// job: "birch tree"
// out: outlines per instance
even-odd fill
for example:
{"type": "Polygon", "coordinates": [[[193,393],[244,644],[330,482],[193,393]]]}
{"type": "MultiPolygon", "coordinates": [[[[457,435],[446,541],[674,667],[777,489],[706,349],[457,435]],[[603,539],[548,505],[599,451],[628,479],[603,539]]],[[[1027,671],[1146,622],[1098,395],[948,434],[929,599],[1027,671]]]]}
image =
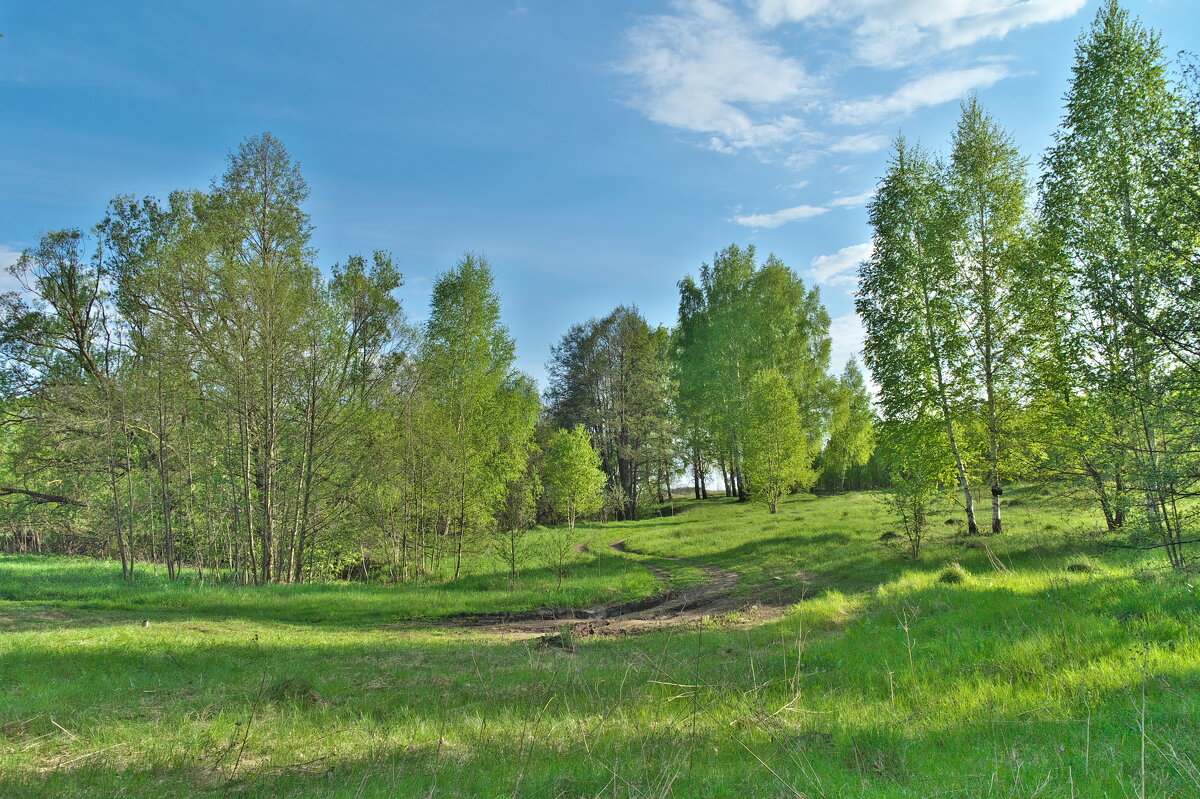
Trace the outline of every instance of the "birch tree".
{"type": "Polygon", "coordinates": [[[1182,566],[1185,517],[1178,504],[1188,452],[1167,398],[1174,394],[1180,355],[1146,323],[1172,304],[1160,276],[1171,273],[1171,252],[1151,235],[1149,221],[1170,216],[1171,191],[1165,189],[1163,151],[1182,147],[1181,99],[1170,83],[1159,37],[1134,19],[1113,0],[1107,0],[1079,41],[1064,118],[1045,161],[1041,209],[1052,241],[1057,245],[1074,314],[1066,331],[1074,346],[1068,368],[1073,383],[1097,410],[1117,462],[1127,462],[1141,500],[1139,513],[1146,537],[1165,549],[1171,565],[1182,566]]]}
{"type": "Polygon", "coordinates": [[[1017,405],[1016,393],[1024,352],[1028,344],[1017,284],[1021,278],[1027,227],[1028,165],[1009,136],[984,110],[975,96],[965,102],[953,137],[947,180],[953,256],[959,267],[956,301],[969,348],[961,353],[966,360],[952,369],[968,384],[967,393],[977,396],[985,439],[986,478],[991,494],[991,528],[994,535],[1002,532],[1001,493],[1012,421],[1017,405]]]}
{"type": "Polygon", "coordinates": [[[879,399],[886,420],[916,422],[933,413],[940,417],[964,503],[969,535],[979,534],[962,432],[965,400],[962,385],[952,366],[963,363],[969,343],[958,320],[957,266],[953,257],[946,194],[941,171],[929,154],[899,138],[894,144],[892,157],[869,209],[874,245],[873,255],[861,265],[856,308],[865,328],[864,358],[880,388],[879,399]]]}

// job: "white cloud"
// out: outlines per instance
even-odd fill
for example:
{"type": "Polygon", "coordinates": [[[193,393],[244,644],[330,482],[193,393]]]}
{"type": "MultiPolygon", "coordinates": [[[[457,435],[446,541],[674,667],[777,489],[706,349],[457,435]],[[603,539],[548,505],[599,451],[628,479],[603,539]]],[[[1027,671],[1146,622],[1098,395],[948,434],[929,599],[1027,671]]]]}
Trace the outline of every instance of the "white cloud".
{"type": "MultiPolygon", "coordinates": [[[[858,207],[869,201],[874,195],[874,190],[858,195],[836,197],[823,206],[803,205],[791,207],[768,213],[740,215],[741,206],[734,207],[735,216],[730,220],[742,226],[756,228],[776,228],[790,222],[799,221],[822,215],[834,208],[851,208],[858,207]]],[[[820,256],[824,258],[834,256],[820,256]]]]}
{"type": "Polygon", "coordinates": [[[875,193],[873,189],[858,195],[848,196],[841,196],[833,199],[829,204],[831,207],[846,208],[852,208],[859,207],[865,204],[873,198],[875,193]]]}
{"type": "Polygon", "coordinates": [[[866,124],[908,115],[919,108],[936,105],[961,98],[973,90],[986,88],[1011,75],[1006,67],[996,64],[966,69],[952,70],[931,74],[906,83],[890,95],[869,97],[865,99],[839,103],[833,110],[834,120],[847,124],[866,124]]]}
{"type": "Polygon", "coordinates": [[[739,216],[734,217],[732,221],[745,227],[762,228],[775,228],[787,223],[811,218],[826,213],[829,209],[821,206],[801,205],[770,213],[739,216]]]}
{"type": "Polygon", "coordinates": [[[791,113],[791,106],[815,87],[801,63],[783,54],[779,47],[759,39],[753,27],[737,13],[715,0],[675,0],[676,14],[645,17],[627,33],[628,56],[623,68],[639,86],[632,103],[655,122],[707,136],[707,147],[725,152],[776,147],[801,137],[806,132],[801,120],[791,113]]]}
{"type": "Polygon", "coordinates": [[[865,335],[861,321],[856,314],[851,313],[832,319],[830,325],[831,351],[830,365],[833,370],[840,373],[841,369],[851,357],[856,357],[862,363],[861,352],[865,335]]]}
{"type": "Polygon", "coordinates": [[[804,180],[776,186],[776,190],[781,191],[796,191],[804,188],[810,184],[810,181],[804,180]]]}
{"type": "Polygon", "coordinates": [[[811,263],[811,267],[805,275],[817,283],[833,286],[856,282],[858,265],[869,258],[873,251],[873,243],[866,243],[845,247],[832,254],[817,256],[811,263]]]}
{"type": "Polygon", "coordinates": [[[693,135],[696,144],[724,153],[750,153],[798,172],[833,153],[861,155],[883,150],[888,140],[880,134],[831,135],[821,128],[827,123],[857,125],[891,122],[922,109],[955,100],[1017,74],[1003,65],[1005,54],[990,52],[964,65],[962,55],[946,55],[986,40],[999,40],[1019,29],[1068,18],[1081,9],[1087,0],[673,0],[667,13],[639,16],[626,34],[620,70],[630,77],[630,103],[650,120],[693,135]],[[905,76],[908,80],[888,95],[830,97],[834,79],[855,63],[887,71],[919,65],[921,77],[905,76]],[[806,65],[803,60],[831,50],[851,52],[851,59],[806,65]],[[821,47],[805,47],[815,37],[822,41],[821,47]]]}
{"type": "Polygon", "coordinates": [[[1068,18],[1080,10],[1087,0],[754,0],[757,16],[762,23],[772,27],[789,22],[849,26],[852,48],[861,61],[878,66],[894,66],[918,62],[934,52],[956,49],[987,39],[1000,39],[1017,29],[1068,18]]]}
{"type": "Polygon", "coordinates": [[[887,136],[880,134],[867,134],[863,133],[844,137],[829,148],[833,152],[843,152],[859,154],[874,152],[884,148],[888,143],[887,136]]]}

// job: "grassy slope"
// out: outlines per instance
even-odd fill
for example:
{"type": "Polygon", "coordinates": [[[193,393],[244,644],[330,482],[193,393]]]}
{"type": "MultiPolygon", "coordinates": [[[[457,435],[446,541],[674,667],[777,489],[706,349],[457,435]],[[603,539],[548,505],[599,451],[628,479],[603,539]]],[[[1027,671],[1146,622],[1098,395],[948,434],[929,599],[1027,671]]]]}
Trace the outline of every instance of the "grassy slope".
{"type": "Polygon", "coordinates": [[[647,587],[626,573],[640,560],[673,568],[682,582],[699,573],[673,556],[741,571],[745,594],[778,603],[810,595],[777,620],[742,630],[711,625],[633,638],[583,640],[573,652],[459,632],[397,629],[381,620],[429,615],[442,595],[458,609],[484,610],[530,598],[506,598],[479,585],[416,589],[361,587],[194,590],[144,584],[131,592],[96,576],[83,561],[0,560],[0,681],[0,795],[305,796],[560,796],[1095,797],[1140,795],[1144,739],[1147,797],[1199,796],[1200,611],[1185,578],[1144,573],[1145,561],[1124,553],[1094,552],[1095,573],[1069,573],[1062,535],[1095,521],[1034,492],[1014,493],[1010,533],[989,543],[1010,571],[997,573],[982,550],[942,540],[917,564],[900,560],[874,543],[887,521],[872,495],[790,500],[777,517],[726,502],[684,503],[674,518],[582,528],[595,549],[621,537],[635,553],[627,561],[605,556],[623,594],[647,587]],[[936,577],[949,560],[960,560],[972,575],[962,584],[942,584],[936,577]]]}

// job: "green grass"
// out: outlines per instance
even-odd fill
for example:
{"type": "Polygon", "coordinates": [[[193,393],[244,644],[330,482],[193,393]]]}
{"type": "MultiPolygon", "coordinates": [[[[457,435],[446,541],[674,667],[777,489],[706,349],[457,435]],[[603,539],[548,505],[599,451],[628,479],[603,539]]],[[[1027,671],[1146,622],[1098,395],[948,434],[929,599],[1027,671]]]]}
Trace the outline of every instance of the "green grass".
{"type": "MultiPolygon", "coordinates": [[[[580,553],[560,589],[552,569],[536,557],[531,557],[515,590],[507,591],[507,579],[500,565],[478,557],[470,563],[477,573],[454,582],[399,585],[345,582],[297,585],[241,586],[199,581],[194,573],[185,571],[177,582],[169,582],[164,568],[138,563],[132,585],[121,579],[118,565],[84,558],[0,556],[0,601],[36,602],[44,608],[138,613],[147,618],[224,618],[301,623],[359,625],[435,618],[465,613],[504,612],[539,607],[586,607],[601,603],[637,599],[654,594],[662,588],[658,579],[637,564],[601,548],[597,553],[580,553]]],[[[537,531],[529,548],[537,550],[537,537],[547,531],[537,531]]]]}
{"type": "Polygon", "coordinates": [[[1156,557],[1095,548],[1085,553],[1092,571],[1067,570],[1082,554],[1063,537],[1095,522],[1033,489],[1013,493],[1012,531],[987,543],[1007,571],[997,571],[986,553],[939,530],[920,563],[903,560],[877,542],[889,523],[877,498],[867,494],[787,501],[777,516],[728,502],[682,503],[675,517],[580,528],[595,550],[621,537],[635,554],[581,563],[569,582],[581,591],[588,569],[613,569],[603,579],[643,574],[642,588],[654,590],[640,563],[669,567],[681,584],[697,578],[699,563],[740,571],[745,596],[788,605],[780,617],[730,628],[717,622],[637,637],[575,639],[568,648],[389,621],[437,614],[437,597],[469,611],[550,603],[533,594],[507,595],[478,574],[468,586],[300,586],[262,590],[167,585],[148,579],[129,589],[110,581],[112,565],[69,559],[7,558],[0,562],[0,796],[674,797],[1136,797],[1170,797],[1200,796],[1200,608],[1188,577],[1161,572],[1156,557]],[[956,560],[970,576],[961,583],[940,583],[938,575],[956,560]]]}

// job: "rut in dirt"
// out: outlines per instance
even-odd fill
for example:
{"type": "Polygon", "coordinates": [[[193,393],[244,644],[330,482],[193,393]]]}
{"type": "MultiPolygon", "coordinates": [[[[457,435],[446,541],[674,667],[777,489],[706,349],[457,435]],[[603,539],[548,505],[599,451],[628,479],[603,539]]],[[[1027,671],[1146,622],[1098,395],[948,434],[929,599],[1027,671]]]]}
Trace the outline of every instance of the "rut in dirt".
{"type": "MultiPolygon", "coordinates": [[[[542,635],[559,631],[565,626],[570,626],[576,634],[620,634],[651,630],[696,621],[708,614],[734,609],[729,594],[741,578],[738,573],[713,565],[695,564],[705,572],[705,580],[699,584],[630,602],[594,606],[589,608],[539,609],[509,613],[460,615],[437,621],[438,627],[456,627],[524,637],[542,635]]],[[[659,579],[669,579],[671,573],[658,567],[646,565],[659,579]]],[[[627,552],[624,539],[609,544],[610,550],[627,552]]],[[[576,551],[586,551],[586,545],[579,544],[576,551]]]]}

